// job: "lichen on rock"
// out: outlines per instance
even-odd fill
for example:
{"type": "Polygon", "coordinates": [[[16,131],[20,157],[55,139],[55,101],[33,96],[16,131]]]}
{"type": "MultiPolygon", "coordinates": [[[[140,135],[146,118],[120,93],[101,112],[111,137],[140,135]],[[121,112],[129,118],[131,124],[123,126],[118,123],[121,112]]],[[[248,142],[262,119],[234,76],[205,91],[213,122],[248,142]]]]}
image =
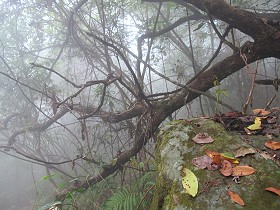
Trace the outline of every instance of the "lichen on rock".
{"type": "Polygon", "coordinates": [[[226,152],[232,152],[241,146],[251,146],[242,140],[239,134],[226,131],[223,126],[210,120],[200,119],[194,119],[190,120],[179,120],[173,121],[164,125],[158,135],[156,149],[156,157],[158,174],[151,209],[155,210],[160,209],[168,210],[213,209],[263,209],[264,206],[268,206],[272,209],[280,209],[280,200],[278,195],[265,191],[266,187],[272,186],[280,188],[280,175],[279,166],[270,160],[265,160],[258,153],[244,156],[240,158],[240,162],[245,165],[249,165],[256,169],[256,173],[241,178],[240,185],[232,180],[233,177],[225,177],[217,171],[212,171],[205,169],[199,169],[192,164],[192,159],[204,155],[206,150],[212,150],[223,153],[226,152]],[[193,197],[185,193],[181,183],[181,171],[182,167],[190,168],[198,178],[199,186],[199,192],[197,196],[193,197]],[[191,140],[197,133],[207,133],[214,139],[214,143],[203,145],[197,144],[191,140]],[[228,188],[243,197],[245,204],[244,208],[232,202],[227,193],[228,188]]]}

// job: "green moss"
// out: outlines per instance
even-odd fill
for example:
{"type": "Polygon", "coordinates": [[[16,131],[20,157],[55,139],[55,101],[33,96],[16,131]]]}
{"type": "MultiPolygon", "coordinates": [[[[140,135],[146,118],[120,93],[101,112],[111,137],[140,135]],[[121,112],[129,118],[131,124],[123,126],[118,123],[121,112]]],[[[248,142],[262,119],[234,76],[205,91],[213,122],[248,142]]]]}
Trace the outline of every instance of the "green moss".
{"type": "Polygon", "coordinates": [[[160,209],[176,210],[185,209],[261,209],[265,206],[274,207],[270,209],[277,209],[280,205],[280,199],[275,195],[264,190],[266,187],[273,186],[279,188],[280,178],[278,166],[274,162],[265,160],[258,154],[245,156],[241,159],[241,163],[250,165],[257,170],[255,174],[241,178],[241,184],[237,184],[232,181],[232,177],[224,177],[217,171],[213,171],[197,169],[191,162],[194,157],[204,155],[206,150],[214,150],[218,152],[232,152],[240,146],[249,146],[237,135],[225,131],[221,125],[210,120],[193,119],[192,121],[179,120],[171,122],[164,126],[159,133],[156,148],[156,153],[157,169],[159,173],[156,184],[156,188],[153,203],[151,209],[155,210],[160,209]],[[193,171],[197,177],[199,182],[199,192],[197,196],[193,197],[185,193],[181,183],[181,173],[180,171],[182,166],[186,167],[193,171]],[[197,144],[191,140],[197,133],[207,133],[215,140],[212,144],[202,145],[197,144]],[[245,203],[245,207],[242,207],[232,202],[227,194],[228,187],[242,197],[245,203]],[[211,186],[214,182],[217,184],[211,186]]]}

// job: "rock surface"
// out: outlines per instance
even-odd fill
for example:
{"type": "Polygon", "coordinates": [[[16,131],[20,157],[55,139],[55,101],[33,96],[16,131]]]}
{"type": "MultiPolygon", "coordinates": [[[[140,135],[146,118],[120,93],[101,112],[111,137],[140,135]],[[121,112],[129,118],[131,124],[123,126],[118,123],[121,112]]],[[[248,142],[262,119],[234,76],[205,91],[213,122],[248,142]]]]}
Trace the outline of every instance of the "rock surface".
{"type": "MultiPolygon", "coordinates": [[[[254,210],[263,209],[280,209],[280,197],[273,193],[266,191],[265,188],[270,187],[275,187],[280,189],[280,172],[279,167],[273,160],[269,160],[262,157],[258,151],[254,154],[245,155],[245,157],[238,158],[240,165],[249,165],[257,170],[254,174],[247,176],[241,176],[239,184],[233,181],[233,176],[225,177],[217,170],[199,169],[192,164],[192,159],[204,155],[206,150],[213,150],[222,153],[229,152],[233,152],[242,146],[250,147],[258,145],[255,141],[261,140],[255,140],[254,136],[248,137],[246,141],[239,134],[226,131],[221,124],[216,123],[208,119],[195,119],[190,121],[182,120],[177,120],[169,123],[162,127],[158,135],[156,151],[158,177],[156,183],[152,206],[151,209],[155,210],[159,209],[170,210],[195,210],[207,210],[250,209],[254,210]],[[182,185],[182,176],[181,172],[183,167],[190,169],[197,176],[199,188],[198,194],[194,197],[186,193],[182,185]],[[202,145],[195,143],[192,139],[197,133],[206,133],[214,139],[214,143],[202,145]],[[245,204],[244,206],[234,203],[228,195],[227,190],[230,190],[238,194],[243,200],[245,204]]],[[[259,143],[259,149],[263,150],[263,144],[259,143]]]]}

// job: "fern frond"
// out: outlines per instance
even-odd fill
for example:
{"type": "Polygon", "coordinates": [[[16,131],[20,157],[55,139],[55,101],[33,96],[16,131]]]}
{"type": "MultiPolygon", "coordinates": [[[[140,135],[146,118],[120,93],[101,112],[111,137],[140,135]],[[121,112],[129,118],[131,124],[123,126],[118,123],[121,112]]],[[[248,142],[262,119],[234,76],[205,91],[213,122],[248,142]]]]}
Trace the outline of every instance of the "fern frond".
{"type": "MultiPolygon", "coordinates": [[[[143,198],[144,194],[142,191],[146,188],[147,184],[148,185],[154,184],[154,174],[153,172],[149,172],[140,177],[134,182],[129,186],[123,187],[118,190],[103,204],[102,209],[103,210],[135,210],[137,206],[143,198]]],[[[143,200],[141,204],[141,209],[145,209],[145,207],[147,207],[149,202],[147,200],[143,200]]]]}

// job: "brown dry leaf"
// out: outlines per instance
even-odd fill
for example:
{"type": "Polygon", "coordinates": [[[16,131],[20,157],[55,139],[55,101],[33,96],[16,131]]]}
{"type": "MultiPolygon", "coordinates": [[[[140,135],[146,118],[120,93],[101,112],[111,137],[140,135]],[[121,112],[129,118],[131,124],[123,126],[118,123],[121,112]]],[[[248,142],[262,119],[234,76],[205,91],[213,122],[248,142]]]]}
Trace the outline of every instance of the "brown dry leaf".
{"type": "Polygon", "coordinates": [[[58,108],[58,103],[56,99],[56,96],[54,92],[52,92],[51,101],[52,104],[51,105],[54,116],[57,112],[58,108]]]}
{"type": "Polygon", "coordinates": [[[231,199],[231,200],[240,205],[244,206],[245,205],[243,199],[237,194],[229,190],[227,192],[231,199]]]}
{"type": "Polygon", "coordinates": [[[237,157],[241,157],[242,156],[243,157],[248,154],[254,154],[255,152],[255,150],[251,147],[241,146],[235,151],[234,155],[237,159],[237,157]]]}
{"type": "Polygon", "coordinates": [[[265,190],[272,192],[278,195],[279,197],[280,195],[280,189],[279,189],[272,187],[267,187],[269,188],[265,188],[265,190]]]}
{"type": "Polygon", "coordinates": [[[262,151],[261,150],[260,155],[267,160],[274,160],[273,156],[270,154],[264,151],[262,151]]]}
{"type": "Polygon", "coordinates": [[[229,176],[231,175],[233,170],[232,167],[231,163],[227,160],[224,160],[221,162],[221,166],[220,173],[225,176],[229,176]]]}
{"type": "Polygon", "coordinates": [[[238,117],[238,121],[239,120],[245,124],[248,124],[253,122],[254,121],[251,116],[240,116],[242,117],[238,117]]]}
{"type": "Polygon", "coordinates": [[[278,119],[278,117],[274,116],[268,116],[267,121],[267,123],[272,124],[276,123],[278,119]]]}
{"type": "Polygon", "coordinates": [[[280,142],[277,142],[275,141],[270,140],[265,142],[265,146],[273,150],[277,150],[280,149],[280,142]]]}
{"type": "Polygon", "coordinates": [[[212,165],[209,165],[208,164],[207,169],[212,171],[217,170],[221,167],[220,166],[215,164],[210,164],[212,165]]]}
{"type": "Polygon", "coordinates": [[[230,118],[236,118],[243,115],[242,114],[241,112],[230,111],[232,112],[228,112],[224,113],[224,116],[230,118]]]}
{"type": "Polygon", "coordinates": [[[280,128],[279,127],[275,128],[272,128],[266,127],[262,130],[262,134],[276,134],[276,135],[280,133],[280,128]]]}
{"type": "Polygon", "coordinates": [[[209,156],[205,155],[203,156],[197,157],[192,160],[192,163],[197,167],[201,169],[205,169],[206,167],[210,166],[213,160],[209,156]]]}
{"type": "Polygon", "coordinates": [[[205,152],[207,156],[208,156],[213,159],[212,163],[218,165],[220,164],[220,158],[221,154],[215,151],[209,150],[208,150],[205,152]]]}
{"type": "Polygon", "coordinates": [[[262,116],[264,116],[268,115],[272,112],[263,109],[256,109],[252,110],[254,114],[262,116]]]}
{"type": "Polygon", "coordinates": [[[198,133],[192,140],[197,143],[201,144],[205,144],[212,143],[214,140],[210,137],[212,136],[210,136],[206,133],[198,133]]]}
{"type": "Polygon", "coordinates": [[[232,176],[245,176],[253,174],[256,170],[253,168],[249,166],[237,166],[235,167],[234,167],[232,172],[232,176]]]}

